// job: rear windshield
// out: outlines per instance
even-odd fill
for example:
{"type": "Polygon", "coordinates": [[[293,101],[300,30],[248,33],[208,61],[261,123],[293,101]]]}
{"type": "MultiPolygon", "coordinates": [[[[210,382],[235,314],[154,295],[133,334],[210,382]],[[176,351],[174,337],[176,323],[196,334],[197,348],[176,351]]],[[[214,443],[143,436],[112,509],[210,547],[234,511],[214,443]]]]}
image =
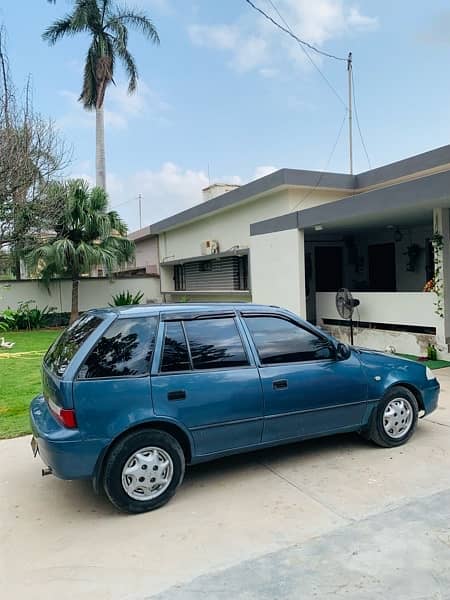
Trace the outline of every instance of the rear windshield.
{"type": "Polygon", "coordinates": [[[54,343],[50,348],[45,356],[44,361],[45,365],[57,375],[62,376],[65,372],[70,362],[81,346],[89,336],[98,326],[103,321],[99,316],[91,314],[85,314],[66,329],[54,343]]]}

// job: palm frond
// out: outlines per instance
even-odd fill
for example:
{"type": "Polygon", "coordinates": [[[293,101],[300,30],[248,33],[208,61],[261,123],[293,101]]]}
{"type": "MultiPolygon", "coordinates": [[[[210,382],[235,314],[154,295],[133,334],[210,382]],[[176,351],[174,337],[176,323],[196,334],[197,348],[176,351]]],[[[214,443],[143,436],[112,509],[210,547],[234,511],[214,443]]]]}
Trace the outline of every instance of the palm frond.
{"type": "Polygon", "coordinates": [[[55,275],[77,278],[84,273],[89,273],[94,266],[103,266],[108,273],[112,273],[116,268],[130,261],[134,255],[134,243],[126,238],[127,226],[115,211],[107,212],[108,199],[105,191],[100,188],[89,189],[87,182],[80,180],[72,180],[65,183],[53,183],[52,194],[62,202],[55,238],[27,252],[26,260],[31,270],[43,279],[48,280],[55,275]]]}
{"type": "Polygon", "coordinates": [[[91,110],[96,107],[97,99],[96,65],[96,57],[92,44],[89,48],[86,58],[84,67],[82,92],[81,93],[79,99],[83,104],[84,108],[91,110]]]}
{"type": "Polygon", "coordinates": [[[65,36],[73,36],[85,29],[85,27],[78,27],[74,26],[72,19],[74,15],[66,15],[64,18],[58,19],[50,26],[46,29],[42,35],[42,39],[49,42],[50,45],[54,45],[59,39],[65,36]]]}
{"type": "Polygon", "coordinates": [[[138,77],[138,73],[137,66],[135,62],[133,57],[126,47],[116,40],[114,40],[113,45],[118,58],[121,60],[127,74],[128,82],[128,93],[132,93],[136,90],[138,77]]]}
{"type": "Polygon", "coordinates": [[[75,25],[83,26],[94,34],[100,33],[102,29],[102,16],[97,0],[76,0],[73,15],[73,21],[75,25]]]}
{"type": "Polygon", "coordinates": [[[130,27],[143,34],[148,39],[154,43],[159,45],[160,41],[157,30],[152,21],[144,12],[138,11],[132,11],[125,7],[117,9],[115,13],[111,15],[109,19],[105,24],[105,29],[111,28],[111,24],[118,23],[130,27]]]}

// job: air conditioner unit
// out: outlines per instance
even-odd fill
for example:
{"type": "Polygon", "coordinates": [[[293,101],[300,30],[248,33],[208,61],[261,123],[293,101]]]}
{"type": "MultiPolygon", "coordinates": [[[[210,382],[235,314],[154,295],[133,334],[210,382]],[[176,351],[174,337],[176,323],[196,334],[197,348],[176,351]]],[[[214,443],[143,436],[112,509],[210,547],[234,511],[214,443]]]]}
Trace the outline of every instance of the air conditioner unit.
{"type": "Polygon", "coordinates": [[[201,243],[201,255],[205,255],[218,254],[219,252],[219,242],[216,240],[206,240],[201,243]]]}

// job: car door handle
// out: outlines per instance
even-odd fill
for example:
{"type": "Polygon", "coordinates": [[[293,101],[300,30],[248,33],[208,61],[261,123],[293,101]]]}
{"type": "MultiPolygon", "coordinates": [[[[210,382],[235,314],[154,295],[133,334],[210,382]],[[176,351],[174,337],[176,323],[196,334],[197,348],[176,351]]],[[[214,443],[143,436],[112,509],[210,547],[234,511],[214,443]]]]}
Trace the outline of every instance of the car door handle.
{"type": "Polygon", "coordinates": [[[177,391],[172,391],[167,393],[168,400],[174,401],[178,400],[182,400],[186,399],[186,394],[185,390],[175,390],[177,391]]]}
{"type": "Polygon", "coordinates": [[[285,379],[281,380],[277,380],[272,382],[273,389],[284,389],[288,388],[288,381],[285,379]]]}

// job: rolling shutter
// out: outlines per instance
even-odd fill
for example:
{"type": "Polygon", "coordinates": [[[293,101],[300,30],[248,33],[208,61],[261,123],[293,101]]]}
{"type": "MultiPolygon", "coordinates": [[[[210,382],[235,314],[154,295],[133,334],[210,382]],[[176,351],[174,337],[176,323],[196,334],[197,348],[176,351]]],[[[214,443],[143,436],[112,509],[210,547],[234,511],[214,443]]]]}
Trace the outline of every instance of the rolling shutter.
{"type": "Polygon", "coordinates": [[[186,263],[176,269],[175,282],[175,289],[179,290],[198,291],[210,291],[219,290],[230,291],[243,289],[247,289],[247,256],[231,256],[222,258],[214,258],[210,260],[205,260],[186,263]]]}

